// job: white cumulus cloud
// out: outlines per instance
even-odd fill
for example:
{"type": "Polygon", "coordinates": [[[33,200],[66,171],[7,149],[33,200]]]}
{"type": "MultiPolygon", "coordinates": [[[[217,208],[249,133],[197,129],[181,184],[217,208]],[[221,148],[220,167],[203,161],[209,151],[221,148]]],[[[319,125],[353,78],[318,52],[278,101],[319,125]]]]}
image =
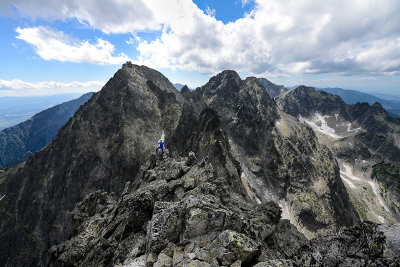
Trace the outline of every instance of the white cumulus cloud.
{"type": "Polygon", "coordinates": [[[24,28],[17,27],[16,31],[18,34],[16,38],[20,39],[34,46],[37,54],[45,60],[52,60],[72,62],[85,62],[102,65],[113,64],[120,64],[131,59],[122,53],[119,55],[114,56],[114,46],[109,42],[102,39],[98,39],[96,44],[92,44],[87,41],[74,40],[73,38],[67,35],[62,32],[56,31],[46,27],[38,26],[40,27],[24,28]]]}
{"type": "Polygon", "coordinates": [[[35,82],[28,82],[17,79],[9,80],[4,80],[0,79],[0,97],[9,96],[21,96],[44,95],[49,95],[71,93],[82,93],[99,91],[104,84],[104,82],[99,81],[79,82],[75,81],[66,83],[66,82],[47,81],[35,82]]]}
{"type": "Polygon", "coordinates": [[[193,12],[179,23],[171,21],[158,40],[150,42],[141,42],[138,47],[140,59],[150,65],[178,67],[187,70],[196,70],[212,73],[228,68],[255,73],[326,73],[355,74],[366,73],[383,74],[400,69],[400,20],[398,14],[400,10],[400,2],[392,0],[386,1],[350,1],[342,0],[318,2],[314,1],[284,0],[271,0],[267,1],[257,1],[255,9],[248,15],[231,23],[225,24],[203,13],[193,12]]]}
{"type": "Polygon", "coordinates": [[[145,0],[78,0],[62,0],[58,1],[50,0],[2,0],[0,3],[0,9],[6,14],[10,14],[15,7],[22,16],[52,20],[57,20],[76,19],[84,24],[87,24],[106,33],[125,33],[134,30],[155,30],[160,29],[160,25],[155,19],[152,11],[145,0]]]}
{"type": "MultiPolygon", "coordinates": [[[[130,33],[140,35],[140,31],[157,31],[159,38],[150,41],[143,39],[137,41],[138,56],[137,61],[153,67],[179,68],[188,71],[196,70],[205,73],[213,73],[228,68],[257,74],[262,73],[317,73],[356,74],[391,74],[399,72],[400,36],[400,1],[396,0],[333,0],[321,1],[299,0],[241,0],[243,6],[251,2],[255,8],[236,21],[225,24],[218,20],[218,13],[225,10],[202,11],[192,1],[182,0],[159,1],[155,0],[90,0],[86,1],[70,0],[53,1],[49,0],[4,0],[6,4],[14,6],[22,15],[34,18],[57,19],[77,19],[83,23],[107,33],[130,33]]],[[[64,43],[67,47],[88,47],[103,52],[108,60],[114,63],[125,56],[111,57],[112,45],[100,39],[97,44],[81,43],[76,44],[64,43]]],[[[31,36],[39,52],[47,51],[38,47],[46,45],[31,36]]],[[[42,29],[40,36],[52,37],[42,29]]]]}

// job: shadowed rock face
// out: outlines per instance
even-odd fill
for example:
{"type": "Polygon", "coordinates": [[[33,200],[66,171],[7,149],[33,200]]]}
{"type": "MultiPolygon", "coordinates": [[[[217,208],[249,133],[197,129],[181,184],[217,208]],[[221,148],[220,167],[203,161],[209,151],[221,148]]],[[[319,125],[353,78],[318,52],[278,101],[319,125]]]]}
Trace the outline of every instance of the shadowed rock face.
{"type": "MultiPolygon", "coordinates": [[[[75,266],[193,266],[248,266],[273,260],[294,264],[314,260],[313,256],[322,245],[309,242],[297,228],[309,235],[333,231],[339,226],[350,225],[357,221],[338,177],[338,167],[331,153],[317,142],[313,131],[277,109],[276,105],[254,77],[242,81],[234,71],[225,71],[214,77],[203,87],[193,92],[179,93],[166,78],[158,72],[145,67],[126,63],[98,94],[79,109],[51,143],[22,165],[0,173],[0,217],[5,219],[0,222],[0,265],[75,266]],[[166,145],[169,150],[164,156],[155,155],[155,145],[164,130],[166,145]],[[285,201],[284,211],[274,201],[285,201]],[[297,225],[281,219],[283,213],[297,225]]],[[[373,230],[361,237],[370,240],[377,231],[373,230]]],[[[372,260],[382,257],[382,250],[378,249],[372,260]]],[[[384,241],[378,239],[378,246],[384,246],[384,241]]]]}

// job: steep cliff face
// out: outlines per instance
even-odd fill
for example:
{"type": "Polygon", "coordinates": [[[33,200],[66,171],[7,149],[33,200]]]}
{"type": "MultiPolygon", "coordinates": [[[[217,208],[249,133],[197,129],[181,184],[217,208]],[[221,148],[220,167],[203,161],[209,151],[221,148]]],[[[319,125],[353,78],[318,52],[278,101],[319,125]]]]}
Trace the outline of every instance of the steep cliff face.
{"type": "Polygon", "coordinates": [[[217,110],[221,117],[223,125],[227,132],[235,157],[241,164],[243,170],[242,177],[248,184],[250,193],[256,201],[265,202],[272,200],[278,202],[283,209],[284,217],[291,220],[299,229],[309,237],[331,230],[336,229],[340,226],[351,225],[357,222],[358,218],[349,201],[347,193],[339,175],[339,169],[333,156],[327,148],[319,144],[312,130],[300,124],[289,116],[279,111],[276,104],[256,78],[248,78],[244,81],[233,71],[225,71],[210,79],[208,83],[193,93],[202,95],[208,105],[217,110]]]}
{"type": "Polygon", "coordinates": [[[193,92],[183,88],[180,94],[161,73],[145,67],[126,63],[102,89],[80,108],[52,142],[25,163],[0,173],[0,217],[5,219],[0,222],[0,265],[73,266],[249,266],[267,266],[274,263],[294,265],[311,263],[328,264],[330,257],[337,257],[339,263],[349,260],[360,263],[376,263],[384,257],[386,243],[376,225],[361,224],[337,238],[333,236],[309,241],[299,229],[309,237],[319,233],[331,232],[341,226],[351,225],[358,221],[339,177],[339,169],[330,151],[318,143],[313,131],[280,110],[255,78],[241,80],[234,71],[225,71],[210,79],[209,83],[193,92]],[[155,154],[155,144],[164,131],[168,151],[163,155],[155,154]],[[342,249],[331,254],[331,240],[342,249]]]}
{"type": "Polygon", "coordinates": [[[87,93],[76,99],[60,104],[38,113],[28,120],[17,125],[0,131],[0,166],[7,167],[11,167],[23,161],[27,160],[29,156],[43,148],[47,144],[56,136],[59,130],[74,114],[78,108],[92,97],[93,93],[87,93]]]}
{"type": "Polygon", "coordinates": [[[399,202],[400,178],[397,174],[400,167],[400,147],[399,143],[400,129],[399,120],[391,118],[378,102],[371,106],[366,103],[359,103],[352,105],[345,104],[338,96],[334,96],[327,93],[318,91],[310,87],[300,86],[285,93],[278,98],[277,102],[282,110],[298,118],[302,122],[309,124],[316,132],[320,142],[324,143],[332,150],[339,162],[342,178],[350,194],[353,203],[362,219],[371,220],[380,223],[397,221],[399,217],[399,202]]]}

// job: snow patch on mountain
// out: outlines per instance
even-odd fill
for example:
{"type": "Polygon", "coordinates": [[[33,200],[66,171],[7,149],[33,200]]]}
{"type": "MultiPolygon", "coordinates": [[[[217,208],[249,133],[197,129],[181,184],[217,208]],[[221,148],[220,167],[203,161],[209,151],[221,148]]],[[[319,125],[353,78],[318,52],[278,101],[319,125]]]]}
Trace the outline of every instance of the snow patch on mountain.
{"type": "Polygon", "coordinates": [[[368,182],[371,187],[373,192],[378,200],[379,204],[388,212],[390,212],[389,208],[386,205],[377,192],[376,184],[374,182],[370,181],[368,181],[368,182]]]}
{"type": "Polygon", "coordinates": [[[281,199],[278,203],[278,204],[281,208],[282,209],[282,213],[281,218],[284,219],[290,220],[290,213],[288,208],[287,203],[285,199],[281,199]]]}
{"type": "Polygon", "coordinates": [[[331,137],[335,139],[339,139],[354,135],[360,131],[362,131],[362,127],[351,128],[355,126],[352,123],[340,121],[339,114],[329,115],[322,115],[316,111],[314,115],[307,118],[301,116],[300,114],[298,118],[301,123],[306,123],[310,126],[316,131],[322,133],[331,137]]]}
{"type": "Polygon", "coordinates": [[[305,122],[309,125],[315,130],[330,136],[336,139],[339,139],[343,137],[341,136],[340,136],[335,133],[335,129],[332,128],[328,126],[327,122],[328,121],[324,120],[330,116],[323,116],[318,113],[315,113],[313,117],[310,119],[305,118],[300,115],[299,117],[299,121],[303,123],[305,122]]]}
{"type": "Polygon", "coordinates": [[[343,164],[343,166],[345,170],[345,171],[340,170],[341,175],[344,175],[349,178],[356,181],[360,181],[361,179],[353,175],[352,170],[352,169],[349,165],[345,164],[343,164]]]}
{"type": "Polygon", "coordinates": [[[351,188],[356,189],[356,186],[353,184],[354,183],[344,177],[342,176],[341,175],[342,180],[346,182],[351,188]]]}

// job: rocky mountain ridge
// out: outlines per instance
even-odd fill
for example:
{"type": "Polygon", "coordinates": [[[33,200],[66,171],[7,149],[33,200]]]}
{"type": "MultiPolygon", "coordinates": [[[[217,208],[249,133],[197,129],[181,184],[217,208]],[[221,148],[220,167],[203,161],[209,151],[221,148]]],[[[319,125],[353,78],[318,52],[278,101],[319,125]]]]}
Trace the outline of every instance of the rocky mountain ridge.
{"type": "Polygon", "coordinates": [[[342,177],[351,196],[353,202],[362,218],[378,222],[399,221],[399,202],[400,178],[397,174],[399,169],[400,155],[400,146],[398,140],[400,133],[400,124],[399,120],[392,118],[378,102],[372,105],[365,103],[357,103],[353,105],[347,105],[338,96],[315,90],[310,87],[300,86],[285,93],[277,99],[278,105],[286,112],[296,117],[301,121],[310,125],[316,132],[321,142],[330,147],[340,164],[342,177]]]}
{"type": "Polygon", "coordinates": [[[49,108],[68,101],[76,99],[83,95],[72,93],[70,94],[41,95],[39,96],[4,96],[0,97],[0,130],[7,128],[9,128],[27,120],[36,114],[40,112],[49,108]]]}
{"type": "Polygon", "coordinates": [[[281,111],[256,78],[241,80],[235,71],[225,71],[211,78],[207,84],[193,91],[183,88],[179,93],[162,74],[147,67],[134,65],[127,62],[102,89],[81,107],[51,143],[23,164],[0,173],[0,217],[5,218],[0,224],[0,265],[73,266],[93,265],[102,266],[268,266],[272,264],[284,264],[291,266],[312,264],[331,266],[341,263],[378,264],[397,260],[376,224],[360,223],[340,176],[338,164],[329,149],[319,143],[312,129],[281,111]],[[168,150],[164,156],[155,155],[155,144],[163,133],[168,150]],[[319,234],[330,235],[308,241],[319,234]],[[354,227],[335,234],[342,227],[354,227]],[[335,246],[342,249],[331,250],[335,246]]]}
{"type": "Polygon", "coordinates": [[[388,111],[391,116],[396,118],[400,117],[400,102],[395,100],[389,100],[380,98],[370,94],[364,93],[357,91],[338,88],[319,88],[316,90],[320,90],[334,95],[338,95],[348,104],[355,104],[358,102],[366,102],[372,105],[377,102],[378,102],[388,111]]]}
{"type": "Polygon", "coordinates": [[[268,201],[278,202],[284,211],[286,218],[291,220],[299,229],[309,237],[313,237],[316,232],[323,232],[328,228],[354,224],[358,219],[348,202],[348,196],[340,179],[336,163],[329,150],[319,144],[313,132],[281,112],[273,100],[256,78],[251,77],[242,81],[235,71],[225,71],[210,79],[209,83],[194,92],[202,95],[208,105],[216,110],[221,116],[222,123],[227,132],[234,156],[241,163],[243,179],[247,180],[256,200],[263,202],[268,201]]]}

